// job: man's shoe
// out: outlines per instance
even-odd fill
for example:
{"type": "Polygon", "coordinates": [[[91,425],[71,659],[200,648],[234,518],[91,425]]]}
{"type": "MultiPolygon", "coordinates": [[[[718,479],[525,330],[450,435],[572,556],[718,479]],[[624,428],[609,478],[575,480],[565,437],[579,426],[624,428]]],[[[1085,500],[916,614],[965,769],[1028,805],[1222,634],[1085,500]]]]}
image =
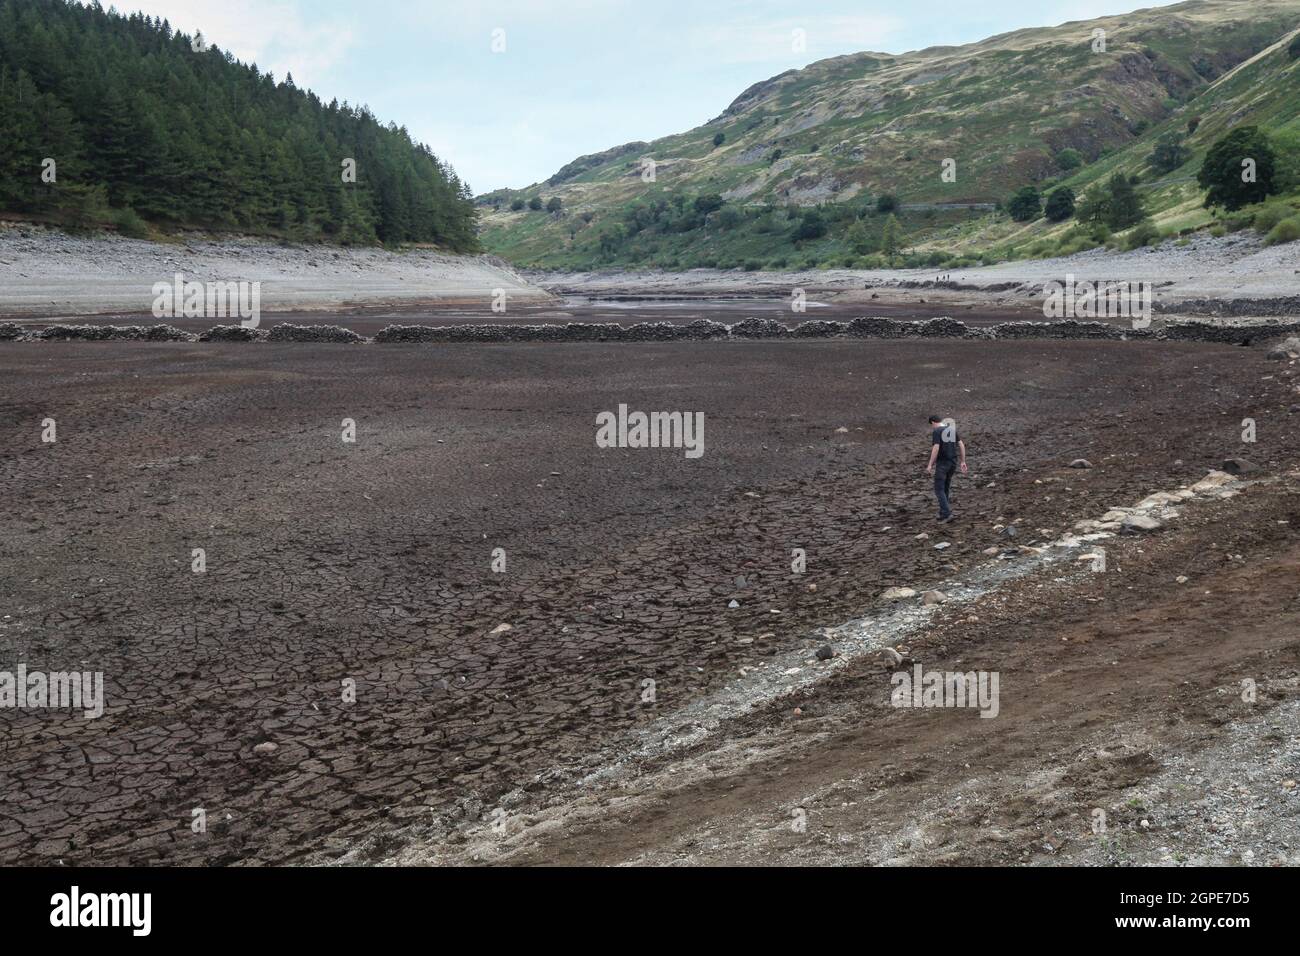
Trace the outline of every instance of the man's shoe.
{"type": "Polygon", "coordinates": [[[943,517],[939,518],[938,521],[941,524],[946,524],[952,522],[954,519],[954,515],[950,515],[943,517]]]}

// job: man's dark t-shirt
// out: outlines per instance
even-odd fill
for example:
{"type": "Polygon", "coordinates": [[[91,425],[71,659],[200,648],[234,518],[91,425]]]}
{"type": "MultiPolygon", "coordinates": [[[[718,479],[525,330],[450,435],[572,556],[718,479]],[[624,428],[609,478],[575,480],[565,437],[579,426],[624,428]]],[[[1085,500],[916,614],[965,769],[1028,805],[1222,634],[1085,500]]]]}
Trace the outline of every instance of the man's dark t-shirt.
{"type": "Polygon", "coordinates": [[[957,442],[961,439],[954,426],[939,425],[932,430],[932,445],[939,445],[939,452],[935,463],[957,462],[959,456],[957,442]],[[945,441],[944,432],[950,428],[952,429],[949,433],[952,441],[945,441]]]}

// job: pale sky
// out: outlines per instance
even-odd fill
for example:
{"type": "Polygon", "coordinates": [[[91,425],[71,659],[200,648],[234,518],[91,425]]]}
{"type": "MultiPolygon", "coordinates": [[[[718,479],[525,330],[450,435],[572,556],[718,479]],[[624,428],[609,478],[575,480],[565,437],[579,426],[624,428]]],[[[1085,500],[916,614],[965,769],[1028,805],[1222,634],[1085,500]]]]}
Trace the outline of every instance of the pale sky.
{"type": "Polygon", "coordinates": [[[1028,26],[1045,26],[1166,4],[1156,0],[918,0],[906,3],[871,0],[460,0],[116,0],[119,10],[162,16],[188,34],[200,29],[210,42],[282,79],[287,72],[322,97],[369,105],[380,121],[401,124],[453,166],[478,194],[503,186],[522,187],[544,179],[575,157],[635,140],[648,140],[690,129],[716,116],[749,85],[825,57],[869,50],[896,54],[933,45],[957,45],[1028,26]],[[806,50],[794,52],[794,30],[804,30],[806,50]],[[496,30],[504,31],[504,52],[492,52],[496,30]]]}

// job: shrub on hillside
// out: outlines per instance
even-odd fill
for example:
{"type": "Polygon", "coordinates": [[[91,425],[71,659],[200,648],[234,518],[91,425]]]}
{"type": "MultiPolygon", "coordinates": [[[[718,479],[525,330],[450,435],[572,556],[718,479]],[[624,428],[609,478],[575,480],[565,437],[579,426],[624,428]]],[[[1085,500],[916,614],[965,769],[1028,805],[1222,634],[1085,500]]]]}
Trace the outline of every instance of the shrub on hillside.
{"type": "Polygon", "coordinates": [[[1167,133],[1159,139],[1148,159],[1149,164],[1160,173],[1169,173],[1179,168],[1191,158],[1192,152],[1189,148],[1183,145],[1181,136],[1176,133],[1167,133]]]}
{"type": "Polygon", "coordinates": [[[694,202],[694,209],[700,215],[705,216],[722,208],[725,202],[719,194],[705,194],[697,197],[694,202]]]}
{"type": "Polygon", "coordinates": [[[1018,222],[1028,222],[1038,219],[1042,213],[1041,197],[1037,188],[1030,186],[1024,186],[1007,202],[1007,210],[1012,219],[1018,222]]]}
{"type": "Polygon", "coordinates": [[[1150,219],[1145,219],[1123,236],[1123,247],[1126,251],[1130,251],[1145,247],[1160,238],[1160,231],[1150,219]]]}
{"type": "Polygon", "coordinates": [[[1083,164],[1083,158],[1079,151],[1072,148],[1065,148],[1055,155],[1055,161],[1059,169],[1063,171],[1068,172],[1078,168],[1083,164]]]}
{"type": "Polygon", "coordinates": [[[1284,202],[1274,202],[1262,206],[1255,212],[1252,225],[1257,232],[1264,234],[1271,232],[1280,222],[1293,216],[1293,209],[1284,202]]]}
{"type": "Polygon", "coordinates": [[[1275,170],[1274,185],[1278,194],[1286,195],[1300,190],[1300,128],[1272,132],[1270,139],[1275,151],[1275,170]]]}
{"type": "Polygon", "coordinates": [[[1104,186],[1095,187],[1076,206],[1075,215],[1080,222],[1092,228],[1091,234],[1100,241],[1105,241],[1098,228],[1103,226],[1108,230],[1121,230],[1139,223],[1146,215],[1144,204],[1130,180],[1120,173],[1115,173],[1104,186]]]}
{"type": "Polygon", "coordinates": [[[109,217],[119,234],[131,238],[144,239],[149,237],[149,231],[146,223],[134,210],[128,207],[123,209],[113,210],[109,217]]]}
{"type": "Polygon", "coordinates": [[[1072,217],[1075,211],[1076,199],[1074,191],[1068,187],[1058,187],[1049,194],[1044,209],[1044,213],[1047,219],[1052,222],[1062,222],[1072,217]]]}
{"type": "Polygon", "coordinates": [[[795,242],[819,239],[827,235],[827,226],[819,211],[815,209],[808,209],[803,215],[792,236],[795,242]]]}
{"type": "Polygon", "coordinates": [[[1271,245],[1292,242],[1300,239],[1300,217],[1294,217],[1279,222],[1269,233],[1266,239],[1266,244],[1271,245]]]}
{"type": "Polygon", "coordinates": [[[1236,129],[1220,139],[1211,147],[1197,175],[1197,182],[1208,191],[1205,201],[1206,208],[1221,206],[1230,211],[1234,211],[1244,206],[1260,202],[1276,191],[1274,183],[1275,154],[1268,136],[1256,126],[1249,126],[1236,129]]]}

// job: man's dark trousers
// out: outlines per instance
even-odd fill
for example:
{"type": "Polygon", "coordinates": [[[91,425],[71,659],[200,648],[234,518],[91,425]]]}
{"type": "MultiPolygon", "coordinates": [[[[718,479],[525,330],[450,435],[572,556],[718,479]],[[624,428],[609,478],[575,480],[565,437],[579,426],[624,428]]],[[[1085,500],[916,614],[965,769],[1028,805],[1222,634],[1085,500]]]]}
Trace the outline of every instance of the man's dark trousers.
{"type": "Polygon", "coordinates": [[[935,495],[939,505],[939,518],[948,518],[951,514],[951,509],[949,497],[951,482],[957,466],[956,461],[944,460],[938,460],[935,465],[934,482],[935,495]]]}

